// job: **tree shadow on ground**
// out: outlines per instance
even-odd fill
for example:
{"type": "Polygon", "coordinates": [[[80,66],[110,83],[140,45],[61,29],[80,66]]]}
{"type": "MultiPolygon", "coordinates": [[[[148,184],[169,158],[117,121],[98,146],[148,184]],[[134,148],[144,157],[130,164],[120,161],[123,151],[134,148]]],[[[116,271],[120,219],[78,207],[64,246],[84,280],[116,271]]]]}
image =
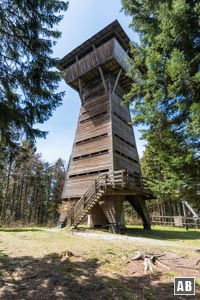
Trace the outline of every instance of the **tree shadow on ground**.
{"type": "MultiPolygon", "coordinates": [[[[161,281],[161,273],[143,276],[128,276],[103,274],[99,272],[100,262],[96,259],[84,259],[75,256],[63,257],[55,253],[39,258],[35,258],[27,256],[12,258],[5,254],[1,253],[0,260],[1,267],[0,288],[0,300],[45,300],[49,299],[56,300],[103,300],[146,300],[161,299],[174,300],[173,289],[173,282],[165,282],[161,281]]],[[[180,296],[176,296],[176,300],[186,299],[180,296]]],[[[188,299],[199,299],[192,296],[188,299]]]]}
{"type": "Polygon", "coordinates": [[[124,234],[128,236],[141,237],[145,237],[154,239],[165,240],[179,240],[177,239],[186,240],[191,240],[200,239],[200,230],[195,230],[193,229],[185,231],[179,231],[174,229],[172,230],[163,229],[161,230],[153,229],[152,227],[152,230],[145,230],[141,228],[126,228],[124,232],[124,234]]]}

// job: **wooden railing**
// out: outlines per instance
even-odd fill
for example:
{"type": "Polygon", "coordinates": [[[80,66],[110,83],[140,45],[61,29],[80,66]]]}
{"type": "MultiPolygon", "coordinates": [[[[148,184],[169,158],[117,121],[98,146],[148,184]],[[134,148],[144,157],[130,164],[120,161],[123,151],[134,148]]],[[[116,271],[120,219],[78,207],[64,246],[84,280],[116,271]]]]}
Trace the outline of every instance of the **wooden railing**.
{"type": "Polygon", "coordinates": [[[76,203],[68,212],[67,219],[67,225],[77,226],[97,202],[103,195],[110,190],[119,189],[119,190],[128,189],[133,189],[139,191],[144,192],[147,187],[146,183],[144,179],[138,175],[134,175],[129,173],[124,170],[117,171],[101,174],[94,182],[86,192],[76,203]]]}
{"type": "Polygon", "coordinates": [[[184,216],[152,216],[151,219],[151,224],[153,225],[170,226],[177,226],[183,227],[187,226],[191,227],[200,228],[200,221],[189,217],[185,219],[184,216]],[[177,217],[181,219],[177,222],[175,218],[177,218],[177,217]]]}
{"type": "Polygon", "coordinates": [[[80,77],[84,74],[88,72],[101,65],[110,60],[114,57],[115,59],[123,69],[127,72],[130,68],[129,57],[125,50],[122,47],[116,38],[112,38],[100,46],[90,52],[68,67],[67,68],[65,74],[65,79],[67,83],[69,83],[75,80],[80,77]]]}

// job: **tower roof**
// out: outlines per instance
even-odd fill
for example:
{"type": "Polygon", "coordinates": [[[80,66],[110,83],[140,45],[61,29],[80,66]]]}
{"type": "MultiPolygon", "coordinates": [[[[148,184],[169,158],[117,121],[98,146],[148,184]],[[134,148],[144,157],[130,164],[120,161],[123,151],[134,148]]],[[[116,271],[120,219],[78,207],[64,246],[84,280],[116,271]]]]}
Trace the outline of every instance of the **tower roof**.
{"type": "Polygon", "coordinates": [[[92,46],[93,44],[96,48],[100,46],[112,38],[116,38],[126,52],[129,52],[129,44],[130,40],[118,21],[119,20],[115,20],[107,26],[94,35],[62,58],[59,62],[57,66],[62,72],[64,70],[71,65],[76,61],[76,56],[79,59],[83,57],[92,51],[92,46]]]}

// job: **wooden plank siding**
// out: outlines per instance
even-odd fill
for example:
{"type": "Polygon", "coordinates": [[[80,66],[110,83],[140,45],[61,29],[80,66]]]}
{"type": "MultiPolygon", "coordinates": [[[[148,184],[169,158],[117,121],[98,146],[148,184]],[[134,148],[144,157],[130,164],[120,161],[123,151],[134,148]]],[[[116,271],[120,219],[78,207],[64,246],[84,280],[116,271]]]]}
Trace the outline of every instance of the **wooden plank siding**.
{"type": "Polygon", "coordinates": [[[121,106],[122,99],[119,95],[124,93],[123,88],[118,84],[116,92],[112,93],[114,82],[114,78],[110,75],[106,82],[109,89],[109,94],[104,93],[96,96],[96,91],[102,90],[102,82],[98,80],[94,81],[84,87],[88,98],[81,106],[71,157],[63,192],[63,198],[68,199],[81,197],[87,190],[94,180],[101,172],[105,172],[125,169],[132,173],[140,174],[139,160],[135,141],[133,129],[131,125],[131,118],[129,110],[127,106],[121,106]]]}
{"type": "Polygon", "coordinates": [[[68,54],[60,61],[58,68],[62,71],[66,83],[76,90],[80,94],[81,105],[72,151],[68,167],[62,195],[64,206],[68,201],[74,205],[69,215],[63,214],[61,219],[63,223],[67,216],[67,224],[77,226],[89,212],[90,213],[93,225],[102,225],[107,223],[119,223],[122,210],[122,206],[125,196],[129,195],[129,201],[134,202],[136,209],[141,216],[146,227],[151,226],[148,222],[148,217],[142,216],[141,211],[145,213],[145,204],[140,208],[139,201],[141,199],[144,203],[145,192],[140,182],[140,178],[141,172],[133,128],[131,124],[131,116],[128,106],[121,106],[123,95],[128,92],[131,86],[132,79],[126,76],[128,70],[130,66],[128,59],[129,43],[129,39],[117,21],[115,21],[68,54]],[[140,198],[136,204],[138,195],[140,198]]]}
{"type": "Polygon", "coordinates": [[[116,60],[127,73],[130,68],[129,57],[127,54],[127,53],[122,47],[117,40],[118,39],[114,39],[114,46],[113,51],[114,51],[113,55],[116,60]]]}
{"type": "Polygon", "coordinates": [[[101,134],[100,137],[98,139],[90,140],[87,142],[76,145],[76,147],[74,147],[73,157],[78,157],[76,156],[84,155],[88,153],[94,153],[98,151],[102,151],[107,149],[110,150],[112,146],[111,144],[111,140],[110,135],[104,137],[104,135],[101,139],[101,134]]]}
{"type": "Polygon", "coordinates": [[[69,171],[69,175],[79,174],[82,173],[86,173],[98,170],[105,169],[110,169],[111,167],[111,161],[110,163],[111,157],[111,153],[84,159],[81,159],[77,161],[73,161],[72,166],[73,170],[71,171],[69,171]]]}
{"type": "Polygon", "coordinates": [[[139,158],[136,145],[133,128],[131,124],[131,117],[129,109],[127,106],[121,106],[122,99],[119,95],[125,93],[119,83],[116,90],[111,96],[112,110],[112,123],[113,145],[114,169],[115,170],[120,170],[124,169],[131,173],[141,174],[141,171],[139,163],[139,158]]]}
{"type": "Polygon", "coordinates": [[[86,55],[80,59],[79,59],[63,71],[64,77],[67,84],[72,84],[76,89],[78,85],[76,80],[81,77],[85,79],[85,76],[90,74],[90,78],[86,77],[87,82],[91,79],[96,77],[96,68],[100,66],[105,65],[110,72],[115,73],[121,68],[123,69],[123,76],[121,76],[126,83],[126,84],[130,85],[130,79],[124,75],[128,70],[130,66],[128,59],[129,58],[126,52],[119,43],[116,38],[113,38],[97,48],[92,50],[86,55]]]}
{"type": "Polygon", "coordinates": [[[113,139],[113,147],[116,151],[115,153],[117,153],[117,151],[121,153],[122,153],[128,157],[129,157],[134,160],[138,162],[138,156],[134,148],[129,145],[128,145],[124,142],[115,137],[113,139]]]}
{"type": "Polygon", "coordinates": [[[81,197],[86,191],[92,183],[94,179],[98,177],[100,173],[105,172],[125,169],[132,172],[140,173],[139,160],[137,152],[133,130],[131,124],[131,119],[129,110],[127,106],[123,107],[120,104],[122,100],[123,94],[127,92],[127,85],[130,84],[131,79],[126,77],[125,74],[129,68],[128,56],[126,50],[122,47],[117,38],[114,36],[94,47],[86,45],[87,50],[84,52],[80,46],[82,54],[78,55],[78,50],[75,50],[76,54],[75,58],[69,56],[71,62],[63,64],[67,67],[63,69],[66,82],[76,88],[80,94],[82,103],[81,107],[71,156],[63,191],[63,198],[69,199],[81,197]],[[116,78],[120,79],[116,84],[116,78]],[[121,68],[120,77],[118,75],[121,68]]]}
{"type": "Polygon", "coordinates": [[[103,94],[96,95],[96,91],[102,90],[102,82],[98,80],[95,83],[91,82],[84,87],[84,96],[89,98],[84,100],[80,110],[76,133],[72,150],[71,158],[64,186],[63,194],[63,198],[67,199],[72,198],[81,197],[87,190],[93,182],[95,178],[97,178],[101,172],[107,172],[112,170],[112,156],[113,158],[111,136],[112,138],[111,127],[110,102],[108,95],[103,90],[103,94]]]}
{"type": "Polygon", "coordinates": [[[100,65],[113,58],[114,46],[114,39],[113,39],[94,50],[93,50],[88,54],[81,59],[74,63],[70,66],[67,69],[65,73],[65,79],[67,83],[71,82],[80,77],[84,74],[95,68],[100,65]]]}
{"type": "Polygon", "coordinates": [[[88,190],[91,185],[92,182],[96,179],[97,175],[95,173],[95,175],[79,177],[71,179],[67,176],[66,180],[67,184],[65,184],[62,197],[65,199],[77,198],[77,200],[88,190]]]}

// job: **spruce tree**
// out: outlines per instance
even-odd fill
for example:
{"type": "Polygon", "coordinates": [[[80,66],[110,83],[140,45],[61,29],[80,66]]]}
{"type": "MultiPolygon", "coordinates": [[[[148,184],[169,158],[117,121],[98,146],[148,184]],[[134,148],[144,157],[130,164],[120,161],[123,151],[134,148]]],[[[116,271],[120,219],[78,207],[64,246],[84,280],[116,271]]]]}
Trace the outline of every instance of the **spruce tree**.
{"type": "Polygon", "coordinates": [[[200,6],[199,1],[177,0],[170,0],[166,1],[158,0],[150,0],[146,1],[134,0],[121,0],[125,13],[132,16],[132,20],[131,27],[139,34],[140,42],[131,44],[131,67],[129,75],[133,78],[134,82],[130,91],[126,96],[124,102],[127,103],[132,103],[134,119],[135,124],[142,124],[146,127],[143,132],[143,136],[147,141],[146,167],[148,161],[148,169],[152,174],[151,165],[151,161],[159,160],[156,170],[154,165],[152,177],[157,175],[160,186],[153,186],[158,189],[163,187],[166,182],[165,189],[177,198],[176,191],[191,187],[191,182],[199,184],[200,148],[200,103],[199,99],[200,91],[200,40],[199,36],[200,28],[200,6]],[[162,174],[160,174],[159,165],[162,164],[162,174]],[[163,178],[164,171],[166,176],[163,178]],[[152,156],[156,155],[156,159],[152,156]]]}
{"type": "Polygon", "coordinates": [[[46,133],[34,127],[34,125],[48,120],[54,110],[61,104],[63,93],[56,91],[61,77],[59,73],[55,68],[57,61],[53,56],[53,47],[61,34],[59,31],[53,28],[62,20],[62,12],[67,10],[68,4],[66,1],[46,0],[2,0],[0,3],[0,17],[1,21],[0,28],[0,42],[1,46],[0,57],[0,131],[1,147],[11,145],[12,148],[22,136],[32,141],[37,137],[44,137],[46,133]]]}

